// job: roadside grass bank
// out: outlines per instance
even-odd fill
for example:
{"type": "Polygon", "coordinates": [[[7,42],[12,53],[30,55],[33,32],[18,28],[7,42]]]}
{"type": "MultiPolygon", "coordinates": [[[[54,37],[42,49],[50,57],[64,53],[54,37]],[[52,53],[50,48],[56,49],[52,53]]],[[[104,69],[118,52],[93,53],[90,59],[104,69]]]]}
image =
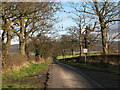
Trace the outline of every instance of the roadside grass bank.
{"type": "Polygon", "coordinates": [[[67,64],[77,68],[80,69],[90,70],[97,71],[110,72],[111,73],[120,74],[120,68],[119,70],[116,66],[116,68],[108,67],[104,67],[101,65],[100,64],[102,63],[98,63],[94,64],[96,63],[93,64],[91,61],[91,63],[87,62],[88,63],[81,62],[83,63],[77,63],[77,62],[72,60],[70,61],[66,61],[58,60],[62,63],[67,64]]]}
{"type": "Polygon", "coordinates": [[[44,84],[46,79],[46,74],[48,70],[50,62],[50,60],[47,61],[42,63],[30,64],[26,67],[26,66],[21,67],[19,71],[13,71],[15,70],[4,72],[3,71],[2,78],[2,82],[3,80],[2,87],[3,88],[44,88],[44,84]]]}

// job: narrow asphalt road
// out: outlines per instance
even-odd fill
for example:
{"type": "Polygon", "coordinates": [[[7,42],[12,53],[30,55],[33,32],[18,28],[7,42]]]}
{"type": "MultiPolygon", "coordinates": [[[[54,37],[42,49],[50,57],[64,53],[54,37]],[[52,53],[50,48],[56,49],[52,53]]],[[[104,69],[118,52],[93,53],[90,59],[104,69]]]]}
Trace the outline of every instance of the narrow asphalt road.
{"type": "Polygon", "coordinates": [[[48,83],[47,81],[48,87],[47,86],[48,90],[50,88],[102,88],[102,86],[97,83],[93,80],[91,79],[86,75],[80,71],[70,66],[63,64],[62,64],[58,62],[53,62],[50,67],[49,71],[49,75],[48,78],[49,76],[48,83]]]}

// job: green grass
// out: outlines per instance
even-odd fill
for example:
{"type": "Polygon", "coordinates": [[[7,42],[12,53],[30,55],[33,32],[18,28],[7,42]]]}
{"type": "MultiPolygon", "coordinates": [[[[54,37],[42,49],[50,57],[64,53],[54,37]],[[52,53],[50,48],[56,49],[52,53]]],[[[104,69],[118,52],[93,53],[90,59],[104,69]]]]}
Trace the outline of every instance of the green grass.
{"type": "MultiPolygon", "coordinates": [[[[66,55],[65,58],[71,58],[74,56],[71,55],[66,55]]],[[[62,56],[58,56],[57,59],[64,59],[64,57],[62,56]]],[[[73,55],[75,56],[73,57],[78,57],[80,55],[73,55]]]]}
{"type": "Polygon", "coordinates": [[[61,62],[69,65],[70,65],[74,67],[79,68],[90,70],[94,70],[99,71],[109,72],[113,73],[120,74],[120,70],[112,68],[104,68],[97,66],[92,65],[88,63],[87,64],[83,63],[77,63],[73,61],[68,61],[70,62],[64,61],[61,62]]]}
{"type": "MultiPolygon", "coordinates": [[[[90,51],[90,55],[100,55],[102,53],[99,51],[90,51]]],[[[62,56],[58,56],[57,59],[62,59],[67,58],[71,58],[74,56],[71,55],[66,55],[65,57],[62,56]]],[[[74,57],[77,57],[79,56],[79,51],[74,52],[74,55],[75,53],[74,57]]],[[[84,54],[83,55],[84,57],[84,54]]]]}
{"type": "Polygon", "coordinates": [[[1,87],[4,88],[28,88],[30,86],[28,84],[24,84],[20,83],[22,84],[16,83],[12,84],[5,84],[1,87]]]}
{"type": "MultiPolygon", "coordinates": [[[[25,66],[20,69],[20,71],[12,71],[4,72],[2,77],[4,77],[2,79],[6,81],[21,81],[26,79],[27,80],[33,78],[31,77],[27,77],[25,76],[29,76],[41,73],[46,73],[48,69],[48,65],[50,64],[50,61],[48,61],[43,63],[37,64],[31,64],[27,67],[25,67],[25,66]]],[[[19,83],[11,83],[13,84],[9,83],[3,83],[2,88],[11,88],[9,87],[16,88],[23,88],[32,86],[27,83],[21,83],[17,82],[19,83]]],[[[36,87],[35,85],[34,88],[36,87]]]]}

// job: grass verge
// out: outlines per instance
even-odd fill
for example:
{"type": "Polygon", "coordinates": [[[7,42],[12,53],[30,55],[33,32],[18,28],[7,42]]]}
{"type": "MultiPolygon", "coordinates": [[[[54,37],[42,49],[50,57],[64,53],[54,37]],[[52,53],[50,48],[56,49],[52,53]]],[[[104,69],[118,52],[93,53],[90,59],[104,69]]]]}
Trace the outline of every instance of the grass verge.
{"type": "MultiPolygon", "coordinates": [[[[61,56],[58,56],[57,59],[61,59],[68,58],[73,58],[73,56],[71,55],[66,55],[65,57],[61,56]]],[[[74,55],[74,57],[78,57],[80,55],[74,55]]]]}
{"type": "Polygon", "coordinates": [[[91,65],[90,63],[84,64],[86,63],[77,63],[73,61],[61,61],[61,63],[64,63],[72,66],[80,69],[81,67],[81,69],[92,70],[100,71],[113,73],[118,74],[120,74],[120,70],[118,68],[114,69],[116,68],[104,68],[97,66],[91,65]]]}
{"type": "Polygon", "coordinates": [[[43,88],[44,81],[46,77],[45,76],[47,72],[49,64],[50,64],[50,61],[47,61],[43,63],[33,64],[28,65],[30,66],[24,67],[26,66],[21,67],[20,71],[11,71],[3,72],[3,76],[2,77],[3,81],[2,88],[43,88]],[[40,74],[43,74],[43,77],[33,77],[40,74]]]}

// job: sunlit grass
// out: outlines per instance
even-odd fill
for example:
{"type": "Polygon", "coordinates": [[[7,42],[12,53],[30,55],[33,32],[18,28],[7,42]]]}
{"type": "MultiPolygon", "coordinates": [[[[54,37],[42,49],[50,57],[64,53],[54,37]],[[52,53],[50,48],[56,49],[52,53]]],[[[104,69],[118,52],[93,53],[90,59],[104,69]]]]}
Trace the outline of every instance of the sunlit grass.
{"type": "MultiPolygon", "coordinates": [[[[81,52],[77,51],[73,53],[75,54],[73,55],[68,55],[62,56],[58,56],[57,59],[59,59],[70,58],[75,57],[79,57],[79,53],[81,52]]],[[[99,51],[90,51],[89,55],[101,55],[101,52],[99,51]]],[[[85,54],[81,55],[84,56],[85,56],[85,54]]]]}
{"type": "Polygon", "coordinates": [[[80,55],[73,55],[75,56],[69,55],[65,55],[67,56],[58,56],[57,59],[62,59],[67,58],[78,57],[80,55]]]}

